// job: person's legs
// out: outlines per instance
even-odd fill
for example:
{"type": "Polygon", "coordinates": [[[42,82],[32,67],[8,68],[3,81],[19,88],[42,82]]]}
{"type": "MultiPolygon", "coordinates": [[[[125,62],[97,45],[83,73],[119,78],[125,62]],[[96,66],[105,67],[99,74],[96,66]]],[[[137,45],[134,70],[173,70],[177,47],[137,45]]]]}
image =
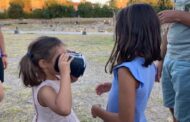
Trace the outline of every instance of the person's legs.
{"type": "Polygon", "coordinates": [[[162,83],[163,98],[164,106],[168,108],[170,109],[168,110],[170,110],[173,117],[173,122],[177,122],[174,116],[174,112],[175,98],[175,94],[176,94],[173,88],[173,85],[171,80],[172,78],[170,73],[171,73],[170,69],[174,62],[170,59],[167,56],[164,61],[162,75],[162,81],[161,79],[162,83]]]}
{"type": "Polygon", "coordinates": [[[0,81],[3,82],[4,82],[4,69],[3,65],[2,58],[0,58],[0,81]]]}
{"type": "Polygon", "coordinates": [[[174,109],[173,108],[169,108],[169,109],[171,113],[173,118],[173,122],[178,122],[174,115],[174,109]]]}
{"type": "Polygon", "coordinates": [[[3,87],[1,81],[0,82],[0,100],[1,102],[4,96],[4,94],[3,87]]]}
{"type": "Polygon", "coordinates": [[[174,113],[174,115],[179,122],[190,122],[190,73],[190,62],[186,61],[174,61],[174,62],[171,69],[171,79],[173,86],[173,88],[176,94],[175,95],[174,113]]]}

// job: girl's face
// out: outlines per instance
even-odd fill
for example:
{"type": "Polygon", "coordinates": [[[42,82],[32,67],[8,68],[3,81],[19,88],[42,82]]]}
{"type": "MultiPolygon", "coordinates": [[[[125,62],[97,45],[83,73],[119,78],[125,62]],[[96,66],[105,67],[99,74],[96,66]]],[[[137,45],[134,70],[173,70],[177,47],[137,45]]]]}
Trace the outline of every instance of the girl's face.
{"type": "Polygon", "coordinates": [[[57,76],[59,73],[55,71],[54,67],[56,60],[58,56],[64,53],[67,53],[65,46],[61,45],[62,46],[57,47],[54,52],[55,52],[53,57],[51,61],[51,66],[53,72],[54,70],[54,72],[57,76]]]}
{"type": "Polygon", "coordinates": [[[51,61],[47,62],[45,63],[47,63],[47,67],[45,72],[46,72],[47,77],[54,78],[56,78],[56,75],[59,75],[59,73],[55,71],[54,67],[56,60],[56,58],[60,55],[64,53],[66,53],[66,47],[65,49],[64,45],[62,45],[57,47],[53,50],[52,54],[53,53],[54,53],[52,58],[51,61]]]}
{"type": "MultiPolygon", "coordinates": [[[[56,60],[58,56],[64,53],[67,53],[67,51],[65,47],[63,46],[58,46],[60,47],[56,47],[54,51],[54,54],[52,59],[48,64],[48,68],[47,69],[49,73],[49,76],[56,77],[54,76],[59,75],[59,73],[55,71],[54,67],[56,60]]],[[[77,81],[79,79],[71,75],[71,82],[73,83],[77,81]]]]}

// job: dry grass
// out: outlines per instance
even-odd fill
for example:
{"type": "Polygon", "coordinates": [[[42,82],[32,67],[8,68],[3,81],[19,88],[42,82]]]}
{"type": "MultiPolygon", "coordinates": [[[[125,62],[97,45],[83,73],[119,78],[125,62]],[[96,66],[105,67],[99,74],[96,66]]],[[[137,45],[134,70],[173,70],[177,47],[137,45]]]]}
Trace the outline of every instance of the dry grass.
{"type": "MultiPolygon", "coordinates": [[[[5,94],[5,98],[1,104],[0,109],[1,109],[0,114],[0,122],[22,122],[31,121],[34,113],[33,107],[31,101],[31,92],[29,88],[24,88],[20,79],[18,79],[18,63],[20,59],[26,52],[27,47],[30,42],[35,39],[42,35],[33,34],[17,35],[4,33],[4,37],[5,36],[7,52],[9,56],[9,66],[5,73],[5,82],[4,86],[6,95],[5,94]]],[[[69,49],[78,51],[83,53],[90,62],[94,62],[96,64],[101,63],[99,64],[104,64],[108,56],[110,51],[108,51],[112,46],[112,40],[110,36],[98,36],[66,35],[57,35],[58,38],[62,39],[69,49]]],[[[93,94],[94,96],[94,88],[89,86],[89,82],[85,82],[88,84],[82,86],[80,83],[76,84],[73,89],[75,99],[74,102],[75,103],[74,108],[78,115],[81,121],[85,122],[89,122],[93,121],[89,112],[91,104],[88,103],[88,101],[91,101],[91,97],[87,97],[93,94]],[[75,90],[75,88],[79,89],[81,90],[75,90]],[[90,93],[88,94],[82,94],[84,93],[90,93]],[[85,104],[88,104],[87,108],[85,104]],[[84,99],[89,98],[86,100],[84,99]]],[[[104,98],[100,98],[100,102],[101,100],[104,98]]],[[[93,72],[95,71],[90,71],[93,72]]],[[[96,121],[98,120],[93,120],[96,121]]]]}
{"type": "MultiPolygon", "coordinates": [[[[105,63],[108,58],[110,53],[113,46],[112,36],[106,35],[89,35],[85,36],[79,35],[53,35],[63,40],[67,44],[69,49],[78,51],[83,53],[86,57],[88,62],[87,69],[84,76],[77,83],[73,84],[73,98],[74,102],[73,105],[75,111],[82,122],[102,122],[98,119],[92,119],[90,113],[90,109],[93,104],[101,103],[105,108],[106,102],[107,94],[100,97],[96,96],[94,89],[97,84],[103,81],[111,81],[111,76],[104,73],[104,67],[105,63]]],[[[0,103],[0,122],[27,122],[31,121],[34,113],[34,110],[31,101],[31,92],[29,88],[24,88],[21,81],[18,77],[18,63],[20,59],[26,52],[27,47],[30,42],[41,35],[35,34],[26,34],[16,35],[8,33],[4,33],[5,36],[7,52],[9,56],[9,66],[5,73],[5,82],[4,84],[6,96],[2,103],[0,103]]],[[[156,84],[152,93],[149,103],[147,111],[147,117],[149,122],[168,122],[169,113],[166,110],[162,105],[162,98],[160,85],[156,84]]]]}

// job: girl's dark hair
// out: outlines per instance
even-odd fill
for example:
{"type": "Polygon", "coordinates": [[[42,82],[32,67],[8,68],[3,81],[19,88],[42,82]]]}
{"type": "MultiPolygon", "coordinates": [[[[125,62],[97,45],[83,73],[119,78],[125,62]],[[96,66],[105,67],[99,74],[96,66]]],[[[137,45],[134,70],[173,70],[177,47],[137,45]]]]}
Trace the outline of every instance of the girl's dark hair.
{"type": "Polygon", "coordinates": [[[29,86],[30,87],[39,85],[46,77],[45,74],[40,67],[38,63],[39,63],[39,60],[44,59],[48,61],[51,61],[55,51],[56,48],[64,44],[59,39],[52,37],[45,37],[45,36],[37,39],[37,40],[33,42],[29,45],[27,53],[23,56],[19,64],[19,77],[21,77],[25,86],[29,86]]]}
{"type": "Polygon", "coordinates": [[[143,57],[145,60],[143,66],[147,67],[149,65],[154,61],[156,60],[160,60],[161,59],[160,50],[161,38],[160,23],[156,13],[150,5],[146,4],[133,4],[121,10],[118,14],[116,19],[115,38],[115,44],[110,57],[106,64],[105,69],[106,73],[108,67],[111,74],[114,66],[119,64],[123,62],[127,62],[131,61],[137,57],[138,56],[143,57]]]}

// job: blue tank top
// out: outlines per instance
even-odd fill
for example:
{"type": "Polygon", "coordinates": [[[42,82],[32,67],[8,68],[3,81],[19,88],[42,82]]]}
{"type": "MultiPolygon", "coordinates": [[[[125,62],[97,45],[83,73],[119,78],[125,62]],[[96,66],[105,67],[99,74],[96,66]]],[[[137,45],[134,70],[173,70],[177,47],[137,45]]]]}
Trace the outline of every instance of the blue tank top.
{"type": "Polygon", "coordinates": [[[141,64],[144,64],[144,58],[138,57],[133,60],[134,61],[129,62],[125,62],[113,68],[114,77],[112,82],[112,86],[110,91],[109,94],[107,107],[107,111],[115,113],[117,113],[119,112],[119,108],[118,104],[119,100],[119,94],[118,73],[118,69],[122,67],[126,67],[132,74],[137,81],[139,81],[140,85],[139,86],[136,90],[136,96],[135,115],[135,122],[146,122],[145,111],[147,105],[148,99],[150,95],[155,79],[156,72],[156,68],[154,64],[149,65],[148,67],[145,67],[141,64]]]}

